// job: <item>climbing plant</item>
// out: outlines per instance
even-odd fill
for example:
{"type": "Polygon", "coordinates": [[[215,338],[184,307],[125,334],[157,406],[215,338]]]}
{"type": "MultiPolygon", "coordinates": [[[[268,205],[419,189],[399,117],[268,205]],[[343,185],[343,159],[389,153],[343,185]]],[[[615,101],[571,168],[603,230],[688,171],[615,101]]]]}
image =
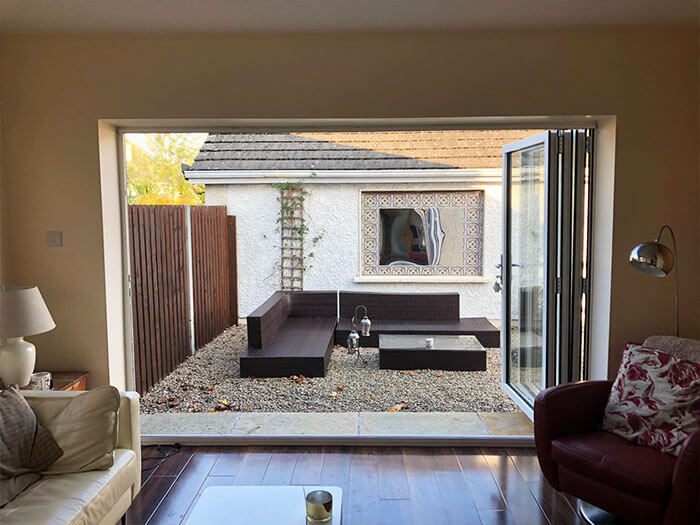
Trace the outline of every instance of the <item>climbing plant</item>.
{"type": "MultiPolygon", "coordinates": [[[[304,204],[309,193],[305,188],[302,180],[279,183],[273,183],[272,187],[279,190],[280,194],[277,199],[280,204],[280,210],[277,219],[277,229],[280,233],[280,246],[281,250],[279,267],[282,290],[303,290],[304,275],[307,269],[311,267],[309,262],[314,256],[314,251],[305,254],[304,248],[305,240],[309,232],[309,228],[304,213],[304,204]]],[[[323,236],[319,234],[312,238],[312,246],[316,246],[323,236]]]]}

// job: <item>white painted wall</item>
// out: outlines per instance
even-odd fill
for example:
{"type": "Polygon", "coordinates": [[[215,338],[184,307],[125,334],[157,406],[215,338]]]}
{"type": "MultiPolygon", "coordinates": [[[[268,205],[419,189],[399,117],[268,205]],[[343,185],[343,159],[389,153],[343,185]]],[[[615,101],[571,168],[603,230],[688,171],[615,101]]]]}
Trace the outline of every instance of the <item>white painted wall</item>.
{"type": "MultiPolygon", "coordinates": [[[[500,261],[501,247],[501,186],[496,184],[469,185],[464,183],[436,184],[325,184],[307,184],[310,193],[305,204],[305,214],[310,231],[307,237],[306,254],[314,253],[304,279],[304,288],[308,290],[351,290],[407,292],[439,292],[456,291],[460,293],[461,317],[483,316],[501,319],[501,294],[493,291],[492,286],[498,272],[495,266],[500,261]],[[390,190],[467,190],[480,189],[485,191],[484,230],[484,275],[486,282],[437,283],[433,282],[354,282],[360,271],[360,192],[390,190]],[[316,247],[311,247],[311,239],[320,233],[323,237],[316,247]]],[[[208,185],[206,189],[206,205],[227,205],[229,215],[237,216],[238,242],[239,308],[241,317],[245,317],[255,308],[280,287],[279,273],[276,267],[280,254],[276,220],[279,212],[278,191],[269,185],[255,184],[208,185]]]]}

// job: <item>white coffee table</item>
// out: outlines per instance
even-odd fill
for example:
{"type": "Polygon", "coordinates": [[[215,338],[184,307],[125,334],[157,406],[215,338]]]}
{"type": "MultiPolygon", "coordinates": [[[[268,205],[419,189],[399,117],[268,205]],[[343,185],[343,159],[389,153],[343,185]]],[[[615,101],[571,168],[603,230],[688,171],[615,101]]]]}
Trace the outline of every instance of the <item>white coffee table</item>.
{"type": "Polygon", "coordinates": [[[333,519],[327,523],[334,525],[341,525],[342,488],[333,486],[213,486],[205,489],[193,509],[186,523],[193,525],[306,525],[305,495],[315,490],[326,490],[333,495],[333,519]]]}

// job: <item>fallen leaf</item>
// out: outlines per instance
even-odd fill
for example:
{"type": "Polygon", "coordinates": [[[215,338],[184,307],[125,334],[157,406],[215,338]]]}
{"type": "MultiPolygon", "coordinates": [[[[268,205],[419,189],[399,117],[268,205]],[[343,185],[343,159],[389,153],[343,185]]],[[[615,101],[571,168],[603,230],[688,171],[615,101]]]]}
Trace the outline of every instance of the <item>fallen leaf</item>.
{"type": "Polygon", "coordinates": [[[331,392],[329,395],[330,397],[335,398],[338,396],[338,392],[331,392]]]}
{"type": "Polygon", "coordinates": [[[228,405],[228,400],[226,399],[221,399],[219,404],[228,405]]]}
{"type": "Polygon", "coordinates": [[[438,374],[434,374],[436,375],[434,376],[439,378],[444,376],[445,375],[441,373],[436,373],[438,374]]]}
{"type": "Polygon", "coordinates": [[[389,412],[397,412],[402,410],[408,407],[408,404],[405,402],[401,402],[391,407],[386,411],[389,412]]]}
{"type": "Polygon", "coordinates": [[[338,392],[342,392],[343,391],[345,387],[343,386],[338,386],[337,389],[338,392]]]}
{"type": "Polygon", "coordinates": [[[420,374],[420,372],[414,371],[410,371],[409,374],[410,376],[415,377],[419,376],[420,374]]]}
{"type": "Polygon", "coordinates": [[[211,387],[206,388],[205,391],[207,392],[211,392],[216,388],[209,386],[211,387]]]}
{"type": "Polygon", "coordinates": [[[209,409],[209,413],[213,413],[217,411],[214,409],[209,409]]]}
{"type": "Polygon", "coordinates": [[[374,393],[372,394],[371,395],[371,399],[374,399],[372,400],[376,399],[376,395],[374,393]]]}
{"type": "Polygon", "coordinates": [[[399,371],[400,374],[404,374],[407,372],[404,370],[399,371]]]}

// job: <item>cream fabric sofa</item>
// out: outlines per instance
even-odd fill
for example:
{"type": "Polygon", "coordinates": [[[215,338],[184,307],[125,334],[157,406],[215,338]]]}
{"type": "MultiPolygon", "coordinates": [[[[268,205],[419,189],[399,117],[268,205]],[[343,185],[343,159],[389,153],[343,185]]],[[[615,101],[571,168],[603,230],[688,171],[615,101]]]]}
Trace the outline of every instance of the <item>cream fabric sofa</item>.
{"type": "MultiPolygon", "coordinates": [[[[0,522],[16,525],[112,525],[119,522],[140,490],[141,482],[141,462],[139,416],[139,395],[134,392],[122,392],[119,413],[118,443],[114,455],[114,465],[108,470],[45,476],[0,510],[0,522]]],[[[35,411],[40,405],[42,411],[60,410],[68,400],[82,392],[24,391],[24,396],[35,411]]]]}

